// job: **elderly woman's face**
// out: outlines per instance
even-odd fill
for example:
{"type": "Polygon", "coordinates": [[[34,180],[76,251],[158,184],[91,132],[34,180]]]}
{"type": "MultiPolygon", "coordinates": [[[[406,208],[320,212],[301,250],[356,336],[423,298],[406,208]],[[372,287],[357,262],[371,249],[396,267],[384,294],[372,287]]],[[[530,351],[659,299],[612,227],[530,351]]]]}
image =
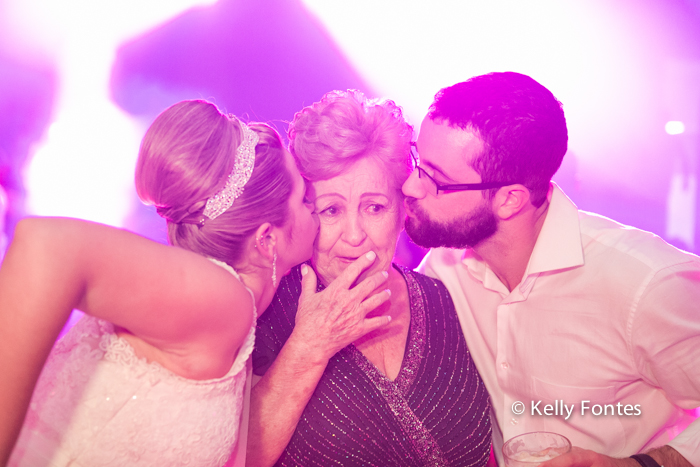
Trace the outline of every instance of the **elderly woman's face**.
{"type": "Polygon", "coordinates": [[[313,257],[314,265],[322,281],[327,285],[340,274],[351,263],[363,254],[373,251],[377,254],[377,258],[371,268],[364,272],[361,278],[383,270],[388,271],[394,254],[398,236],[403,226],[403,198],[400,191],[390,185],[383,166],[371,159],[365,158],[356,163],[346,172],[331,179],[313,182],[310,195],[314,197],[315,211],[318,215],[320,223],[320,231],[316,241],[313,257]]]}

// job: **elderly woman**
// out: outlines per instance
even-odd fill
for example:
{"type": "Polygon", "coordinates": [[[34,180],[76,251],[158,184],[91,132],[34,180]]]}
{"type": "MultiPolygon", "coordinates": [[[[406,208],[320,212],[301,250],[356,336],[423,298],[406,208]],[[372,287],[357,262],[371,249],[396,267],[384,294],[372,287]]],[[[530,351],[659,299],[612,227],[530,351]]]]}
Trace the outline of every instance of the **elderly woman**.
{"type": "MultiPolygon", "coordinates": [[[[254,373],[262,377],[253,389],[247,465],[438,466],[446,465],[483,466],[489,459],[491,434],[488,396],[469,353],[450,296],[441,282],[391,264],[404,217],[401,186],[412,170],[410,151],[411,126],[405,122],[400,109],[391,101],[369,101],[358,91],[327,93],[321,101],[298,112],[289,128],[290,148],[309,187],[321,225],[312,260],[313,270],[304,264],[283,279],[270,307],[259,321],[253,360],[254,373]],[[390,293],[390,300],[372,310],[348,307],[339,312],[319,314],[309,307],[297,310],[302,282],[317,283],[322,290],[363,254],[377,258],[359,278],[383,271],[389,279],[376,294],[390,293]]],[[[359,293],[360,286],[343,290],[345,294],[359,293]]]]}

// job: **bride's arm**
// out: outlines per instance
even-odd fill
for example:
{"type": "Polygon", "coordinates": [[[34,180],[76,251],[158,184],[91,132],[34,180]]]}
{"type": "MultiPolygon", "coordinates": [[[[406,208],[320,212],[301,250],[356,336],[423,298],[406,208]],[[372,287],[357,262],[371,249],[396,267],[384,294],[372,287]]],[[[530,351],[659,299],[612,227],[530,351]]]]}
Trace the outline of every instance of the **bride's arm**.
{"type": "Polygon", "coordinates": [[[0,415],[0,466],[6,462],[21,427],[34,386],[53,343],[74,307],[109,321],[133,334],[150,353],[149,357],[183,376],[199,379],[221,376],[228,370],[250,326],[252,318],[252,299],[246,290],[231,274],[202,257],[182,249],[162,245],[125,231],[93,223],[71,219],[37,219],[25,219],[16,226],[14,239],[0,270],[0,415]]]}

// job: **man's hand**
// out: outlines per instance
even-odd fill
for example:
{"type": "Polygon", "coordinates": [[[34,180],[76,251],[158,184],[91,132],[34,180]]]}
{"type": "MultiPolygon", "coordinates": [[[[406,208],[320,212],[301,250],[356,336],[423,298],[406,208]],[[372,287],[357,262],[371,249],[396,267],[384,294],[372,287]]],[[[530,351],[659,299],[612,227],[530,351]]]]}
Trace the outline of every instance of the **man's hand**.
{"type": "MultiPolygon", "coordinates": [[[[588,450],[576,447],[573,447],[570,453],[562,455],[542,464],[541,467],[641,467],[637,461],[631,458],[614,458],[588,450]]],[[[690,463],[674,449],[669,446],[665,446],[647,452],[660,466],[667,467],[693,467],[690,463]]]]}
{"type": "Polygon", "coordinates": [[[540,467],[640,467],[638,463],[634,459],[628,458],[614,458],[600,454],[591,450],[588,450],[577,447],[573,447],[569,453],[558,456],[555,458],[540,465],[540,467]]]}

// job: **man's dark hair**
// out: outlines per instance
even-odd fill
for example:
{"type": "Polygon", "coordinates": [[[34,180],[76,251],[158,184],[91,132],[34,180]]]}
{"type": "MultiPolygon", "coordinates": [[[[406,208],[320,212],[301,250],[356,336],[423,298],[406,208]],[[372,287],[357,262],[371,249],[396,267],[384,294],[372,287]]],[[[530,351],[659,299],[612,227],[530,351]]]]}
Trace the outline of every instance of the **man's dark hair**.
{"type": "Polygon", "coordinates": [[[484,151],[471,162],[474,169],[480,175],[483,182],[508,182],[524,184],[531,192],[531,203],[538,207],[545,201],[551,178],[558,169],[567,150],[568,133],[562,105],[549,90],[528,76],[512,72],[484,74],[440,90],[436,95],[428,114],[432,121],[446,121],[450,126],[475,131],[484,143],[484,151]]]}

